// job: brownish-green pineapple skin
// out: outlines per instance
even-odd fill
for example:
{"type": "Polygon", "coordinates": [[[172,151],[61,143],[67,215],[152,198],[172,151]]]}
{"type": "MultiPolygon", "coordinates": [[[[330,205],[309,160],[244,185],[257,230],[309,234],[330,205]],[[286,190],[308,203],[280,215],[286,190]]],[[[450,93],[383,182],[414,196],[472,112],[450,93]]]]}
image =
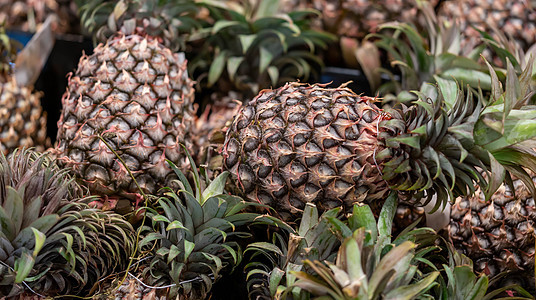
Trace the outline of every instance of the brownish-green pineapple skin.
{"type": "MultiPolygon", "coordinates": [[[[534,286],[534,262],[536,234],[534,229],[536,222],[536,207],[534,197],[520,180],[514,180],[515,196],[507,185],[502,185],[489,201],[485,201],[484,194],[479,188],[472,197],[459,197],[451,207],[451,220],[447,231],[456,248],[474,261],[475,270],[493,276],[508,270],[516,272],[526,282],[522,282],[525,287],[534,286]]],[[[536,181],[535,176],[532,181],[536,181]]]]}
{"type": "Polygon", "coordinates": [[[377,130],[375,121],[379,119],[382,112],[373,102],[372,98],[357,96],[347,88],[328,89],[320,85],[311,86],[291,83],[276,90],[263,90],[258,96],[242,109],[235,119],[227,135],[223,149],[224,167],[231,172],[233,180],[242,193],[251,201],[257,201],[271,206],[286,219],[294,215],[298,215],[307,202],[312,202],[321,210],[342,206],[348,206],[355,202],[382,198],[387,190],[387,186],[374,162],[374,152],[383,150],[377,145],[377,130]]]}
{"type": "Polygon", "coordinates": [[[438,13],[441,18],[451,21],[456,22],[460,25],[465,37],[465,42],[479,38],[480,34],[476,29],[482,30],[493,35],[493,29],[497,29],[513,39],[518,45],[522,49],[526,50],[536,42],[536,2],[532,0],[519,1],[497,0],[493,1],[485,0],[452,0],[448,1],[442,1],[438,13]]]}
{"type": "Polygon", "coordinates": [[[18,148],[25,148],[34,147],[39,151],[44,151],[50,142],[47,138],[46,131],[46,114],[42,109],[39,93],[33,93],[28,87],[19,87],[12,76],[8,81],[0,84],[0,152],[7,154],[18,148]]]}
{"type": "Polygon", "coordinates": [[[170,180],[176,177],[167,164],[166,158],[180,165],[183,158],[181,143],[188,143],[190,130],[194,119],[193,100],[193,83],[188,77],[185,58],[160,44],[156,40],[135,34],[129,35],[118,34],[108,40],[107,44],[100,44],[91,56],[84,55],[81,59],[77,71],[69,79],[68,89],[62,100],[63,110],[58,125],[56,153],[63,166],[72,168],[76,175],[86,183],[94,193],[108,195],[119,195],[133,199],[142,190],[146,193],[156,193],[160,188],[170,184],[170,180]]]}
{"type": "MultiPolygon", "coordinates": [[[[295,10],[296,6],[304,8],[313,8],[321,12],[321,27],[330,32],[335,33],[340,36],[344,36],[362,39],[369,33],[377,31],[379,25],[387,22],[396,21],[406,22],[413,21],[417,18],[418,6],[415,0],[381,0],[377,1],[363,0],[286,0],[282,2],[282,9],[289,12],[295,10]]],[[[435,5],[438,0],[431,0],[430,2],[435,5]]]]}
{"type": "Polygon", "coordinates": [[[52,25],[52,31],[59,33],[80,33],[80,22],[76,12],[77,8],[74,0],[41,0],[37,1],[33,0],[0,0],[0,24],[3,24],[10,29],[22,30],[25,31],[36,32],[45,21],[48,16],[56,16],[52,25]]]}

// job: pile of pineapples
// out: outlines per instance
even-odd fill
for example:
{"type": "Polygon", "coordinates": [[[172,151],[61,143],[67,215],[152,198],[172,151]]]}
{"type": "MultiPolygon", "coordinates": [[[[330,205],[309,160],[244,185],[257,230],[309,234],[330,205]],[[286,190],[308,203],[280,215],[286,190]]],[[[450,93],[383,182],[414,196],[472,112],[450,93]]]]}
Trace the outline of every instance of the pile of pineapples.
{"type": "Polygon", "coordinates": [[[0,31],[0,298],[23,299],[54,297],[108,299],[232,299],[230,290],[214,286],[236,273],[248,299],[535,299],[536,153],[535,59],[524,48],[483,32],[469,52],[457,26],[441,20],[426,1],[410,7],[419,23],[384,23],[368,39],[390,59],[393,69],[381,71],[392,78],[377,87],[382,98],[362,95],[342,85],[296,83],[296,79],[312,82],[322,62],[318,51],[334,41],[334,36],[311,28],[312,11],[280,12],[279,1],[94,0],[77,2],[83,26],[100,42],[91,55],[83,55],[75,72],[69,75],[55,145],[50,148],[38,94],[18,85],[13,76],[16,45],[0,31]],[[491,53],[493,60],[489,63],[482,55],[491,53]]]}

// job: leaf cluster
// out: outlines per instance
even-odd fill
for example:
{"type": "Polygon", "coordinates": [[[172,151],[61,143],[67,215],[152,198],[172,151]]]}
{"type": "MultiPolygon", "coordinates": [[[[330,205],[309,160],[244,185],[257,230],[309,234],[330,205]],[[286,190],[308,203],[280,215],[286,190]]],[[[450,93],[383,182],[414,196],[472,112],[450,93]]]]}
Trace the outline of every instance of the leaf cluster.
{"type": "Polygon", "coordinates": [[[87,293],[98,280],[125,266],[133,246],[131,225],[120,216],[113,213],[88,208],[77,196],[81,195],[80,189],[65,170],[60,170],[46,154],[38,154],[30,150],[14,151],[10,157],[0,156],[0,295],[8,297],[15,296],[30,289],[49,294],[87,293]]]}
{"type": "Polygon", "coordinates": [[[224,194],[224,186],[229,172],[223,172],[212,181],[203,182],[190,155],[188,154],[192,168],[194,186],[192,187],[184,174],[170,161],[168,162],[178,176],[177,184],[180,188],[178,192],[166,187],[165,196],[160,198],[156,209],[147,208],[147,215],[152,225],[143,227],[144,237],[139,245],[141,252],[152,253],[153,257],[142,275],[152,285],[169,287],[168,296],[173,298],[179,296],[188,299],[204,299],[210,291],[214,282],[220,278],[222,271],[230,271],[242,261],[242,251],[238,240],[252,237],[249,232],[239,230],[242,226],[265,222],[271,222],[269,216],[265,218],[255,213],[243,212],[247,207],[254,206],[238,197],[224,194]]]}
{"type": "Polygon", "coordinates": [[[296,11],[286,14],[278,12],[279,0],[259,1],[248,0],[236,1],[219,1],[203,0],[198,3],[203,4],[210,12],[212,22],[210,26],[199,31],[193,36],[191,40],[202,40],[200,49],[189,65],[189,69],[201,86],[208,88],[217,87],[219,91],[225,93],[231,90],[242,92],[247,98],[256,95],[259,90],[264,88],[275,87],[287,81],[309,80],[318,75],[317,71],[323,66],[323,61],[316,55],[319,49],[326,48],[328,43],[335,39],[332,35],[319,31],[311,29],[310,22],[311,18],[318,16],[318,12],[311,10],[296,11]]]}

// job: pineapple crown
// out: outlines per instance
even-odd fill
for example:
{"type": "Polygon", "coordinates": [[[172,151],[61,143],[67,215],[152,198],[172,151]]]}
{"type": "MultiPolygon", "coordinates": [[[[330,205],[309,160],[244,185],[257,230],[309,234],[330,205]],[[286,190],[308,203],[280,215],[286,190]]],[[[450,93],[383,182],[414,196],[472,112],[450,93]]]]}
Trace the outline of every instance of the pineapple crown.
{"type": "Polygon", "coordinates": [[[397,206],[397,193],[392,193],[387,197],[377,220],[368,205],[359,206],[354,205],[352,214],[344,221],[332,216],[326,216],[326,220],[341,243],[335,259],[331,260],[304,260],[304,269],[290,271],[294,281],[282,292],[283,300],[293,295],[308,293],[315,296],[329,295],[335,299],[393,299],[402,295],[412,299],[420,295],[425,295],[428,290],[436,285],[435,281],[440,273],[436,270],[427,273],[421,272],[418,268],[418,261],[430,264],[429,258],[436,248],[435,243],[438,237],[432,229],[428,228],[414,229],[418,222],[412,224],[392,240],[392,225],[397,206]]]}
{"type": "Polygon", "coordinates": [[[256,1],[252,0],[232,1],[202,1],[208,10],[213,21],[212,25],[197,32],[192,38],[202,40],[202,47],[196,57],[190,60],[189,69],[200,84],[209,88],[218,85],[218,90],[225,94],[232,90],[242,92],[246,99],[251,99],[259,90],[273,86],[278,86],[288,81],[294,81],[298,78],[304,80],[310,80],[324,64],[316,54],[319,49],[326,48],[328,43],[334,41],[335,37],[325,32],[313,30],[310,25],[311,18],[318,16],[318,12],[314,10],[295,11],[287,14],[279,12],[280,0],[256,1]]]}
{"type": "Polygon", "coordinates": [[[241,226],[262,223],[270,224],[279,223],[277,219],[252,213],[243,213],[244,209],[255,205],[235,196],[224,194],[224,188],[229,172],[223,172],[212,181],[203,182],[191,156],[187,153],[191,167],[193,179],[195,184],[193,188],[184,174],[171,161],[167,161],[179,178],[176,182],[180,188],[177,192],[168,187],[164,188],[167,192],[159,200],[157,210],[147,207],[147,216],[152,222],[152,226],[145,226],[143,230],[147,233],[139,245],[141,252],[146,252],[147,248],[154,249],[155,253],[149,267],[144,269],[144,277],[148,279],[151,284],[158,286],[166,285],[170,287],[168,296],[172,298],[179,296],[186,299],[204,299],[211,290],[213,282],[219,279],[221,272],[231,270],[242,261],[242,250],[236,239],[251,237],[250,233],[236,230],[241,226]]]}
{"type": "Polygon", "coordinates": [[[11,297],[23,293],[25,289],[45,291],[49,294],[62,294],[88,292],[89,288],[100,279],[114,271],[116,267],[124,265],[132,248],[133,228],[119,216],[112,213],[89,209],[78,197],[84,194],[66,171],[61,169],[45,154],[39,154],[30,150],[15,151],[7,158],[0,153],[0,297],[11,297]]]}
{"type": "Polygon", "coordinates": [[[195,0],[122,0],[118,1],[106,0],[95,0],[87,1],[77,0],[82,25],[85,30],[94,35],[95,41],[104,42],[109,38],[120,32],[126,35],[137,34],[154,38],[166,46],[175,50],[184,49],[187,36],[196,29],[201,27],[201,23],[198,17],[199,8],[195,0]]]}
{"type": "Polygon", "coordinates": [[[536,171],[536,153],[534,149],[536,107],[527,104],[534,92],[530,89],[530,74],[532,74],[532,61],[518,78],[511,63],[508,63],[505,90],[498,79],[495,69],[488,64],[492,80],[490,97],[484,97],[481,89],[475,90],[468,87],[463,91],[455,81],[440,81],[436,89],[427,85],[417,94],[420,99],[408,108],[385,110],[386,117],[380,121],[378,138],[385,147],[375,155],[375,159],[381,162],[383,177],[389,184],[391,188],[407,194],[408,198],[423,199],[426,205],[436,193],[438,197],[436,209],[451,199],[474,192],[474,181],[485,187],[487,200],[496,191],[503,182],[512,184],[511,174],[523,180],[532,193],[536,195],[534,184],[525,168],[536,171]]]}
{"type": "Polygon", "coordinates": [[[336,250],[340,245],[340,241],[332,232],[329,220],[338,218],[341,214],[340,208],[325,211],[320,218],[317,207],[312,203],[307,203],[297,230],[290,226],[278,226],[284,229],[282,233],[274,232],[271,242],[256,242],[249,244],[243,254],[250,253],[249,262],[244,268],[247,272],[248,290],[251,300],[253,295],[264,294],[270,299],[279,299],[284,290],[295,282],[295,277],[291,275],[290,271],[301,271],[305,269],[304,260],[335,261],[336,250]],[[269,290],[269,298],[263,290],[269,290]]]}

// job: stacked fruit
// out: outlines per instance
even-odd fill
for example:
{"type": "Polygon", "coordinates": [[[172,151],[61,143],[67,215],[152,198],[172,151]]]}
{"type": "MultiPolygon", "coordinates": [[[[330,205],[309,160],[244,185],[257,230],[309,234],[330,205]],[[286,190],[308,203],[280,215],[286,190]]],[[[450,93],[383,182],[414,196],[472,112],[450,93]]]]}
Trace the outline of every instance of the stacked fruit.
{"type": "Polygon", "coordinates": [[[68,0],[0,0],[0,23],[12,29],[34,32],[38,31],[42,25],[49,16],[54,16],[53,31],[59,33],[75,33],[79,32],[79,19],[76,13],[76,6],[74,1],[68,0]]]}
{"type": "Polygon", "coordinates": [[[35,147],[41,151],[51,142],[47,139],[46,132],[46,114],[42,110],[39,93],[34,93],[30,87],[19,86],[16,81],[13,72],[14,64],[18,48],[18,44],[7,36],[5,32],[5,28],[1,26],[0,31],[0,152],[6,154],[19,146],[28,147],[35,147]]]}
{"type": "MultiPolygon", "coordinates": [[[[379,41],[404,68],[402,84],[388,91],[397,93],[390,105],[381,106],[380,99],[359,95],[345,86],[291,82],[282,85],[279,79],[303,73],[317,57],[306,51],[326,42],[322,35],[307,34],[306,18],[282,16],[259,1],[253,9],[213,2],[140,0],[92,1],[80,6],[83,22],[101,42],[90,56],[83,55],[62,100],[63,107],[53,158],[30,150],[12,152],[8,158],[0,155],[0,298],[33,293],[56,295],[78,294],[106,298],[147,299],[152,298],[207,299],[215,283],[229,272],[244,267],[249,295],[255,299],[416,299],[491,298],[516,291],[518,298],[529,294],[516,284],[488,292],[488,280],[507,270],[506,282],[534,273],[535,184],[530,174],[536,171],[534,86],[532,77],[534,61],[506,54],[505,69],[493,67],[473,53],[469,55],[444,46],[457,31],[439,31],[427,37],[434,45],[429,52],[414,27],[403,25],[383,25],[397,34],[378,36],[379,41]],[[203,73],[212,87],[228,79],[253,93],[271,83],[277,87],[261,90],[254,99],[238,109],[232,101],[217,102],[200,118],[195,117],[194,86],[183,51],[198,49],[190,41],[204,43],[202,57],[212,61],[203,73]],[[424,205],[451,215],[443,237],[418,225],[424,205]],[[217,160],[217,153],[210,149],[220,140],[222,167],[214,171],[206,162],[217,160]],[[413,220],[393,239],[393,228],[401,228],[399,221],[413,220]],[[244,78],[243,71],[252,68],[258,77],[244,78]],[[220,40],[238,31],[239,40],[220,40]],[[403,206],[410,209],[409,217],[400,217],[403,206]],[[465,81],[477,73],[482,82],[465,81]],[[292,41],[297,48],[280,49],[292,41]],[[265,239],[251,232],[267,233],[265,239]],[[202,163],[199,169],[191,153],[202,163]],[[136,232],[125,216],[138,228],[136,232]]],[[[519,282],[532,289],[533,282],[519,282]]]]}

